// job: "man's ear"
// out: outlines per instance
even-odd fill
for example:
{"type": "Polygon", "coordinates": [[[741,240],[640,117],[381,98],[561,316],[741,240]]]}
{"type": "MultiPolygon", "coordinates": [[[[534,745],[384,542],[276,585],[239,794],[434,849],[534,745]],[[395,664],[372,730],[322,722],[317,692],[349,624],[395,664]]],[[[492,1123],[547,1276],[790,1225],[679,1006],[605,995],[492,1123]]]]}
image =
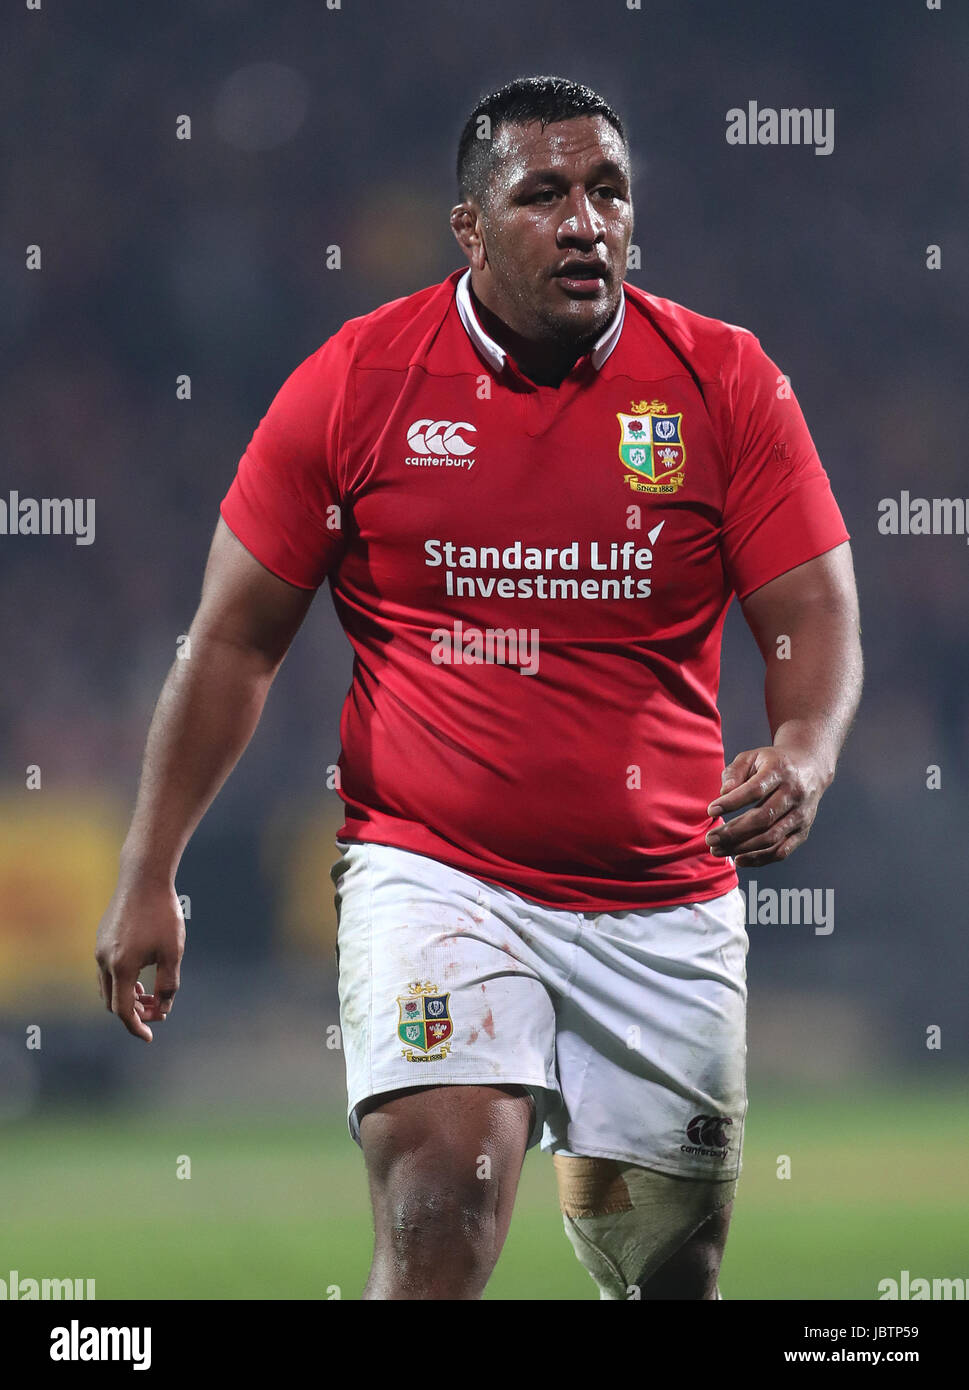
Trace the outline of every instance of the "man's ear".
{"type": "Polygon", "coordinates": [[[487,262],[487,257],[481,220],[480,210],[474,202],[467,200],[451,208],[450,223],[453,232],[473,269],[481,270],[487,262]]]}

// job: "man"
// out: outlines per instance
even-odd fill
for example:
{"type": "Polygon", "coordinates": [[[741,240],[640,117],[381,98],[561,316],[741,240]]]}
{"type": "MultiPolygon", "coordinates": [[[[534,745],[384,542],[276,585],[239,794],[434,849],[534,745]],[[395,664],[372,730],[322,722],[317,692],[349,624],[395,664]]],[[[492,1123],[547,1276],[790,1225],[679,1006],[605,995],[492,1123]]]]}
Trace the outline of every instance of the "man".
{"type": "Polygon", "coordinates": [[[356,655],[343,715],[338,954],[350,1130],[366,1155],[377,1237],[366,1298],[475,1299],[483,1291],[508,1229],[523,1153],[540,1139],[554,1154],[566,1231],[604,1298],[713,1299],[738,1175],[745,1109],[745,911],[733,866],[780,862],[806,838],[858,702],[861,670],[856,599],[846,530],[797,404],[753,335],[622,283],[633,223],[628,146],[621,119],[595,92],[560,78],[518,80],[478,103],[459,143],[460,198],[450,222],[470,268],[348,323],[290,376],[260,424],[222,506],[192,633],[192,661],[174,663],[151,728],[139,798],[98,947],[102,994],[132,1033],[147,1040],[175,997],[184,938],[173,879],[185,843],[253,733],[274,674],[324,578],[356,655]],[[722,624],[734,593],[764,655],[771,745],[741,752],[725,770],[716,701],[722,624]],[[147,963],[158,964],[153,996],[136,979],[147,963]]]}

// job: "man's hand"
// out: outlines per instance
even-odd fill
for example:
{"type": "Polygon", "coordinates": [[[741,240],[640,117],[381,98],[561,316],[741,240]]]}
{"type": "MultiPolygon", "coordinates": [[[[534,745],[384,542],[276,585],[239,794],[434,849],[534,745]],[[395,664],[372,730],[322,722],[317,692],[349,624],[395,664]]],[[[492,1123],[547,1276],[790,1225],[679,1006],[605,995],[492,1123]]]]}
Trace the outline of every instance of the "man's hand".
{"type": "Polygon", "coordinates": [[[173,886],[169,884],[127,886],[120,883],[99,925],[95,954],[99,969],[99,990],[108,1010],[116,1014],[130,1033],[148,1042],[154,1038],[148,1023],[160,1021],[167,1017],[179,985],[179,971],[185,943],[184,917],[173,886]],[[147,965],[156,965],[155,994],[148,994],[138,979],[139,972],[147,965]]]}
{"type": "Polygon", "coordinates": [[[721,791],[708,808],[708,815],[717,816],[747,807],[753,807],[729,823],[708,832],[706,840],[712,854],[719,857],[732,855],[739,867],[757,867],[784,860],[806,840],[816,815],[820,799],[830,782],[809,759],[795,756],[781,748],[770,746],[742,752],[724,769],[721,791]]]}

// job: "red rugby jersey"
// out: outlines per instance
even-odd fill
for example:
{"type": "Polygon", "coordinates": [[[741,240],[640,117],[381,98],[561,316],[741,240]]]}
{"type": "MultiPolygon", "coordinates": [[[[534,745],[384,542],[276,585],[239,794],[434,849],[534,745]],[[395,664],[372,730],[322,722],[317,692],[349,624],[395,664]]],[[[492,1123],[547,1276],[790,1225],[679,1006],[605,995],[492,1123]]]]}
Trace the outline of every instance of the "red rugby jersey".
{"type": "Polygon", "coordinates": [[[463,270],[440,283],[348,322],[289,376],[258,427],[220,509],[227,526],[265,567],[293,585],[313,589],[329,578],[336,611],[356,654],[341,720],[342,836],[422,853],[550,906],[585,911],[664,905],[714,898],[737,884],[733,864],[707,853],[708,805],[719,790],[724,755],[717,705],[722,627],[729,602],[849,538],[797,402],[753,334],[627,285],[614,321],[558,388],[535,385],[480,328],[463,270]]]}

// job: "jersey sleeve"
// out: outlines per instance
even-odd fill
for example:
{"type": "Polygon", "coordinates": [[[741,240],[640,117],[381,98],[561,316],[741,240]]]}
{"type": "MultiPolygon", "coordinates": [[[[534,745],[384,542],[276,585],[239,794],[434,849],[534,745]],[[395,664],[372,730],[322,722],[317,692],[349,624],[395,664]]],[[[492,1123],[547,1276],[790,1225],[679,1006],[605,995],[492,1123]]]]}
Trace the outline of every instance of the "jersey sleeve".
{"type": "Polygon", "coordinates": [[[253,556],[270,571],[298,588],[316,589],[338,562],[344,546],[343,512],[346,469],[344,427],[352,354],[347,333],[339,333],[298,366],[283,384],[259,424],[237,468],[236,475],[219,509],[227,526],[253,556]]]}
{"type": "Polygon", "coordinates": [[[740,600],[767,582],[850,538],[797,400],[777,367],[750,332],[739,330],[723,370],[726,452],[728,477],[721,532],[721,551],[727,577],[740,600]]]}

